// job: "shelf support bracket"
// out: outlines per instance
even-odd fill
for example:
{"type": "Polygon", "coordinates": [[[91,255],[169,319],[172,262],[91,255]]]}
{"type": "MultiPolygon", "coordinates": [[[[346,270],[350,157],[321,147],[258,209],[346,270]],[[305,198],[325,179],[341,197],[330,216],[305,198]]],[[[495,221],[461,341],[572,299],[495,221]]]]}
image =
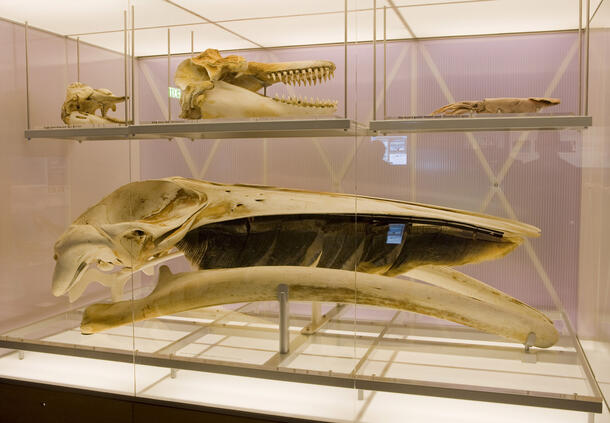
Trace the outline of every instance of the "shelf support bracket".
{"type": "Polygon", "coordinates": [[[288,285],[284,284],[280,284],[277,291],[279,304],[279,329],[280,335],[279,350],[280,354],[287,354],[289,351],[289,318],[288,299],[289,289],[288,285]]]}

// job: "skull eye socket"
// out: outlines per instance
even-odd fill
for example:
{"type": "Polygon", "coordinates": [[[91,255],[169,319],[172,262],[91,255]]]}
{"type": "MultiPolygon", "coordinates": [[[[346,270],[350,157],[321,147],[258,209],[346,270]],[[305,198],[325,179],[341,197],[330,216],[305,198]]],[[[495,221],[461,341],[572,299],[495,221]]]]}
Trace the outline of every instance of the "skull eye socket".
{"type": "Polygon", "coordinates": [[[141,237],[145,235],[145,232],[141,230],[135,230],[131,233],[136,236],[141,237]]]}

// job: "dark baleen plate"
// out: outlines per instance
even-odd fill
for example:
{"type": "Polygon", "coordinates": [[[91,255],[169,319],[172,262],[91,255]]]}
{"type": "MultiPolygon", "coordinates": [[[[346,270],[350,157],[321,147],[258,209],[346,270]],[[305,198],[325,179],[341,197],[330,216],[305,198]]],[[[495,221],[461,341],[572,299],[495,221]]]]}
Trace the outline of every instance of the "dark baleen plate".
{"type": "Polygon", "coordinates": [[[392,276],[403,273],[415,267],[426,264],[455,265],[470,263],[503,256],[519,245],[516,241],[503,237],[502,233],[458,223],[428,219],[389,216],[347,215],[279,215],[245,218],[210,224],[192,230],[176,245],[190,261],[201,269],[212,269],[259,266],[314,266],[381,274],[392,276]]]}

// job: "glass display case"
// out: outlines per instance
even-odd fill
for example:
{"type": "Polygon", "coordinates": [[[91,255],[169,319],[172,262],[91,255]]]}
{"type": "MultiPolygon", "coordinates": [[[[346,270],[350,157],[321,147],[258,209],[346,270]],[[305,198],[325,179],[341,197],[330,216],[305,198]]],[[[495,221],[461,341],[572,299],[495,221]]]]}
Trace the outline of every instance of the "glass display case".
{"type": "Polygon", "coordinates": [[[414,1],[216,2],[134,0],[72,7],[70,15],[48,20],[51,10],[0,6],[0,31],[8,49],[0,70],[11,84],[3,86],[3,140],[0,257],[0,377],[178,403],[296,419],[369,422],[452,418],[467,421],[608,421],[610,388],[608,228],[608,171],[607,116],[610,7],[606,1],[414,1]]]}

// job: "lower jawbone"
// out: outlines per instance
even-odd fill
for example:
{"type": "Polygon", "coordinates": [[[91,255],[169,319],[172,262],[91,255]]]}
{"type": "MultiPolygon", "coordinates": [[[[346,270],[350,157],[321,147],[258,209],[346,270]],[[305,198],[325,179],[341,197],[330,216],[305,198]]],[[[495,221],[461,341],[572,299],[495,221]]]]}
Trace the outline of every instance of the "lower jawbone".
{"type": "Polygon", "coordinates": [[[275,117],[324,116],[332,116],[336,111],[336,102],[315,100],[311,99],[294,97],[290,98],[268,97],[222,81],[214,82],[214,88],[205,92],[205,101],[202,101],[199,107],[200,116],[196,117],[205,119],[214,118],[242,118],[275,117]]]}

